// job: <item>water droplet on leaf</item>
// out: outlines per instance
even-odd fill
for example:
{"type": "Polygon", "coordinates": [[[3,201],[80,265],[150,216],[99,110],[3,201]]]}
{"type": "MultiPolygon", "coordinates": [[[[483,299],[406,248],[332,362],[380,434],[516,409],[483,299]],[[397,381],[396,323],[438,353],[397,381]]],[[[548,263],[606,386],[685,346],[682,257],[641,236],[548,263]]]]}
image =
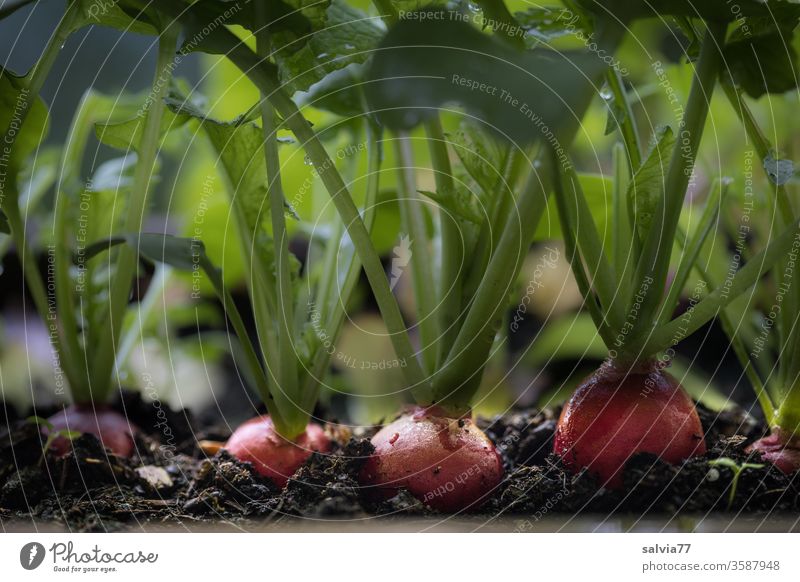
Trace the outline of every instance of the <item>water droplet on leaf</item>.
{"type": "Polygon", "coordinates": [[[763,167],[772,183],[779,186],[786,184],[794,176],[794,169],[792,160],[786,159],[775,159],[773,152],[771,152],[763,159],[763,167]]]}

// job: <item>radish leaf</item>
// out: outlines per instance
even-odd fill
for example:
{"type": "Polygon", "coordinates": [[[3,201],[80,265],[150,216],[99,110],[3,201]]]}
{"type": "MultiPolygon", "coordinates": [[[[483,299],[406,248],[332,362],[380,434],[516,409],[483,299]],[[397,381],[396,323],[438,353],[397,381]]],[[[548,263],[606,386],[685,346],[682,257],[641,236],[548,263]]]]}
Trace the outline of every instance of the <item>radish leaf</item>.
{"type": "Polygon", "coordinates": [[[410,129],[436,113],[445,104],[455,102],[508,138],[525,143],[542,140],[555,147],[567,147],[557,142],[568,126],[574,122],[574,111],[583,109],[586,96],[592,93],[591,84],[596,75],[605,70],[605,64],[593,55],[584,52],[539,50],[524,52],[513,49],[462,21],[448,19],[445,12],[442,20],[402,20],[391,29],[379,46],[371,64],[365,89],[369,103],[384,123],[394,129],[410,129]]]}

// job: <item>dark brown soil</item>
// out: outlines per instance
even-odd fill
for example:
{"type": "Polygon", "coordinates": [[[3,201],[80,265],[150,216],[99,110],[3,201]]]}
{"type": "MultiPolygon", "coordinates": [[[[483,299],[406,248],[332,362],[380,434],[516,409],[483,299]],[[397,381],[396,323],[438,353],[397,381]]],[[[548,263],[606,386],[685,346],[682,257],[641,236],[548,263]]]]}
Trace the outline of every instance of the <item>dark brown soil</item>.
{"type": "MultiPolygon", "coordinates": [[[[356,479],[364,459],[373,451],[366,434],[354,436],[345,431],[333,435],[336,443],[333,454],[314,454],[282,491],[222,451],[209,459],[196,444],[201,439],[223,440],[227,436],[221,427],[197,427],[189,414],[155,407],[128,393],[117,405],[140,429],[136,457],[128,461],[106,453],[95,438],[87,434],[74,441],[73,452],[60,460],[41,453],[43,440],[37,427],[14,415],[10,407],[0,411],[8,420],[0,431],[0,521],[37,518],[79,531],[113,530],[143,524],[211,524],[292,519],[298,517],[323,519],[405,514],[422,515],[434,513],[405,492],[380,504],[366,498],[356,479]]],[[[534,520],[561,514],[626,514],[631,515],[724,512],[731,511],[793,513],[800,511],[800,478],[784,475],[767,464],[742,470],[731,500],[732,469],[710,463],[723,456],[737,463],[759,463],[759,457],[744,453],[745,446],[764,433],[765,427],[739,410],[716,413],[699,406],[709,451],[677,467],[643,453],[630,460],[625,470],[623,491],[602,490],[588,474],[568,475],[551,453],[557,410],[526,410],[498,418],[478,421],[500,450],[507,470],[506,478],[479,512],[486,515],[515,514],[534,520]]]]}

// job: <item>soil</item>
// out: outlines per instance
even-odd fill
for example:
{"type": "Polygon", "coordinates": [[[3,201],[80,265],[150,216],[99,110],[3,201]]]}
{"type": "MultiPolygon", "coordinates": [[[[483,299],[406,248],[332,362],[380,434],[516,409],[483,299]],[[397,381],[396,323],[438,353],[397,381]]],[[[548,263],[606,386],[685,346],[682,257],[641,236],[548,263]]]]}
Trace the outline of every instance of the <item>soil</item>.
{"type": "MultiPolygon", "coordinates": [[[[367,432],[328,429],[335,444],[332,454],[314,454],[282,491],[224,451],[209,456],[198,444],[199,440],[224,441],[228,434],[227,427],[199,426],[189,413],[154,406],[127,392],[115,406],[140,428],[134,459],[122,459],[106,453],[95,438],[87,434],[73,441],[73,451],[65,457],[42,456],[43,440],[37,427],[4,405],[5,426],[0,431],[0,523],[21,520],[50,522],[73,531],[107,531],[149,524],[238,524],[276,522],[298,518],[345,519],[397,515],[427,516],[436,514],[405,492],[383,502],[370,501],[358,486],[357,474],[372,449],[367,432]]],[[[487,503],[476,512],[485,516],[520,515],[522,528],[546,515],[668,515],[716,512],[767,512],[773,516],[800,512],[800,481],[797,474],[788,476],[761,461],[757,453],[745,454],[746,446],[766,433],[766,426],[738,409],[718,413],[698,405],[709,452],[675,467],[647,454],[636,455],[626,464],[623,489],[615,491],[600,488],[589,474],[568,475],[551,451],[558,409],[524,410],[492,419],[479,419],[478,423],[495,443],[506,467],[506,477],[487,503]],[[733,469],[713,461],[720,458],[759,465],[742,470],[732,496],[733,469]]]]}

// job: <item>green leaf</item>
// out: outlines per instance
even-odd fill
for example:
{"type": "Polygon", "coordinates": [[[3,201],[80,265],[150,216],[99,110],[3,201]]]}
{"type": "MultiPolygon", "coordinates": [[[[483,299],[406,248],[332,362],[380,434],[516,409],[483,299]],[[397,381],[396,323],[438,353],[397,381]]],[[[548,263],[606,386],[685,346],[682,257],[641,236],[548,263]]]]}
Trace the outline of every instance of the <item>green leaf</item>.
{"type": "Polygon", "coordinates": [[[126,156],[112,159],[101,164],[94,173],[90,182],[89,182],[87,190],[93,192],[101,192],[108,191],[115,192],[121,189],[131,187],[133,180],[133,175],[137,159],[136,153],[133,153],[126,156]]]}
{"type": "Polygon", "coordinates": [[[8,235],[12,234],[11,233],[11,228],[6,215],[1,209],[0,211],[0,233],[8,235]]]}
{"type": "Polygon", "coordinates": [[[94,25],[112,28],[126,32],[148,35],[156,35],[166,22],[155,10],[150,9],[143,12],[132,3],[125,0],[71,0],[77,11],[74,18],[73,31],[85,27],[94,25]]]}
{"type": "Polygon", "coordinates": [[[526,143],[545,141],[557,148],[567,146],[558,142],[574,123],[572,111],[584,109],[593,81],[607,66],[588,52],[539,50],[524,52],[513,49],[462,21],[450,19],[445,12],[443,20],[402,20],[392,28],[381,43],[372,60],[365,89],[371,107],[390,128],[408,130],[435,114],[444,104],[454,102],[466,108],[471,114],[511,140],[526,143]]]}
{"type": "Polygon", "coordinates": [[[181,238],[170,235],[145,233],[136,235],[129,235],[125,237],[127,243],[142,256],[149,260],[167,264],[180,270],[189,271],[200,268],[200,262],[205,253],[204,244],[198,239],[181,238]]]}
{"type": "Polygon", "coordinates": [[[84,434],[79,431],[73,431],[66,429],[61,430],[57,431],[56,430],[55,435],[65,438],[71,441],[78,438],[84,434]]]}
{"type": "MultiPolygon", "coordinates": [[[[0,155],[9,169],[4,173],[15,182],[17,174],[21,169],[28,156],[33,153],[47,134],[49,122],[47,107],[42,99],[37,97],[31,104],[29,100],[29,94],[25,77],[21,77],[6,69],[0,67],[0,131],[3,138],[0,142],[0,155]],[[13,148],[9,148],[7,139],[16,139],[13,148]],[[23,124],[21,123],[22,115],[30,108],[23,124]]],[[[0,182],[0,192],[2,192],[2,182],[0,182]]]]}
{"type": "Polygon", "coordinates": [[[737,11],[733,9],[733,3],[729,0],[578,0],[578,3],[588,10],[593,11],[599,15],[613,14],[615,18],[625,21],[641,18],[653,18],[663,16],[684,16],[722,22],[732,22],[743,16],[764,16],[779,20],[797,18],[800,14],[800,5],[790,0],[736,0],[737,11]]]}
{"type": "MultiPolygon", "coordinates": [[[[180,12],[185,23],[184,30],[185,41],[178,52],[184,55],[195,51],[218,54],[213,41],[225,26],[237,25],[251,31],[255,29],[256,16],[253,2],[249,0],[198,0],[189,7],[183,5],[177,0],[172,0],[170,8],[173,14],[180,12]]],[[[324,16],[329,0],[260,0],[266,11],[267,30],[272,34],[291,33],[290,38],[300,38],[312,31],[314,25],[321,27],[324,23],[324,16]]]]}
{"type": "Polygon", "coordinates": [[[607,106],[608,111],[604,135],[609,135],[621,127],[626,118],[626,109],[613,98],[608,100],[604,100],[607,106]]]}
{"type": "MultiPolygon", "coordinates": [[[[364,106],[359,87],[362,76],[362,67],[358,65],[352,65],[327,74],[323,79],[309,87],[307,91],[302,91],[295,94],[294,98],[299,107],[310,106],[319,109],[328,111],[343,117],[355,118],[364,113],[364,106]]],[[[320,139],[336,136],[339,132],[319,130],[320,139]]],[[[343,127],[337,120],[337,129],[343,127]]]]}
{"type": "Polygon", "coordinates": [[[490,139],[473,124],[462,122],[458,130],[451,134],[447,134],[448,140],[468,173],[488,196],[493,194],[503,173],[503,153],[496,141],[490,139]]]}
{"type": "Polygon", "coordinates": [[[724,53],[730,75],[733,80],[746,93],[755,99],[767,93],[784,93],[797,87],[797,53],[792,41],[793,32],[797,23],[796,18],[788,21],[776,21],[771,17],[747,18],[727,41],[724,53]]]}
{"type": "Polygon", "coordinates": [[[389,0],[390,2],[398,12],[407,12],[416,11],[425,8],[433,8],[443,6],[447,4],[448,0],[389,0]]]}
{"type": "Polygon", "coordinates": [[[282,47],[273,55],[278,66],[280,80],[292,91],[306,91],[330,74],[347,67],[351,67],[351,74],[356,74],[359,69],[353,69],[350,65],[360,65],[366,61],[383,35],[384,30],[378,19],[348,5],[342,0],[334,0],[325,12],[324,27],[316,28],[307,39],[298,49],[297,42],[287,42],[288,38],[275,41],[282,47]]]}
{"type": "Polygon", "coordinates": [[[94,243],[86,247],[83,252],[84,259],[88,260],[121,244],[127,244],[145,259],[155,262],[164,263],[184,271],[198,270],[205,255],[205,248],[201,240],[186,238],[181,238],[166,234],[148,233],[138,233],[111,237],[94,243]]]}
{"type": "Polygon", "coordinates": [[[317,27],[323,26],[327,19],[326,11],[331,4],[331,0],[284,0],[284,2],[294,10],[299,11],[310,22],[312,26],[317,27]]]}
{"type": "Polygon", "coordinates": [[[267,193],[267,177],[264,159],[262,130],[254,123],[236,120],[229,122],[219,121],[206,116],[199,110],[184,101],[168,98],[166,102],[169,111],[183,121],[193,120],[198,122],[210,141],[225,174],[230,182],[238,201],[242,205],[249,228],[253,232],[260,228],[269,215],[269,206],[266,199],[267,193]]]}
{"type": "MultiPolygon", "coordinates": [[[[145,124],[145,107],[149,104],[145,103],[140,110],[138,115],[124,121],[103,124],[99,123],[95,125],[96,136],[101,143],[126,152],[138,149],[145,124]]],[[[166,134],[183,126],[190,119],[186,116],[178,115],[168,109],[163,112],[160,133],[162,139],[166,134]]]]}
{"type": "Polygon", "coordinates": [[[49,420],[39,416],[33,415],[26,418],[24,422],[46,428],[51,431],[54,428],[52,423],[49,420]]]}
{"type": "MultiPolygon", "coordinates": [[[[608,175],[590,174],[579,174],[580,184],[586,198],[591,214],[594,218],[598,229],[604,239],[604,245],[610,248],[611,234],[611,229],[609,221],[611,210],[611,194],[613,190],[612,181],[608,175]]],[[[537,241],[562,238],[562,233],[555,203],[549,202],[533,239],[537,241]]]]}
{"type": "Polygon", "coordinates": [[[435,192],[422,190],[418,190],[419,193],[424,195],[433,200],[454,217],[460,219],[476,224],[482,223],[485,218],[481,213],[475,202],[475,198],[468,192],[460,188],[456,188],[454,192],[435,192]]]}
{"type": "Polygon", "coordinates": [[[541,43],[549,43],[558,38],[574,33],[575,27],[569,14],[563,7],[531,7],[523,12],[518,12],[514,14],[515,19],[526,32],[525,37],[526,43],[531,49],[541,43]]]}
{"type": "Polygon", "coordinates": [[[634,210],[634,225],[640,239],[644,239],[649,231],[655,213],[664,190],[664,183],[667,169],[675,141],[674,133],[669,126],[664,126],[656,130],[653,146],[641,166],[637,171],[628,188],[628,199],[634,210]]]}

